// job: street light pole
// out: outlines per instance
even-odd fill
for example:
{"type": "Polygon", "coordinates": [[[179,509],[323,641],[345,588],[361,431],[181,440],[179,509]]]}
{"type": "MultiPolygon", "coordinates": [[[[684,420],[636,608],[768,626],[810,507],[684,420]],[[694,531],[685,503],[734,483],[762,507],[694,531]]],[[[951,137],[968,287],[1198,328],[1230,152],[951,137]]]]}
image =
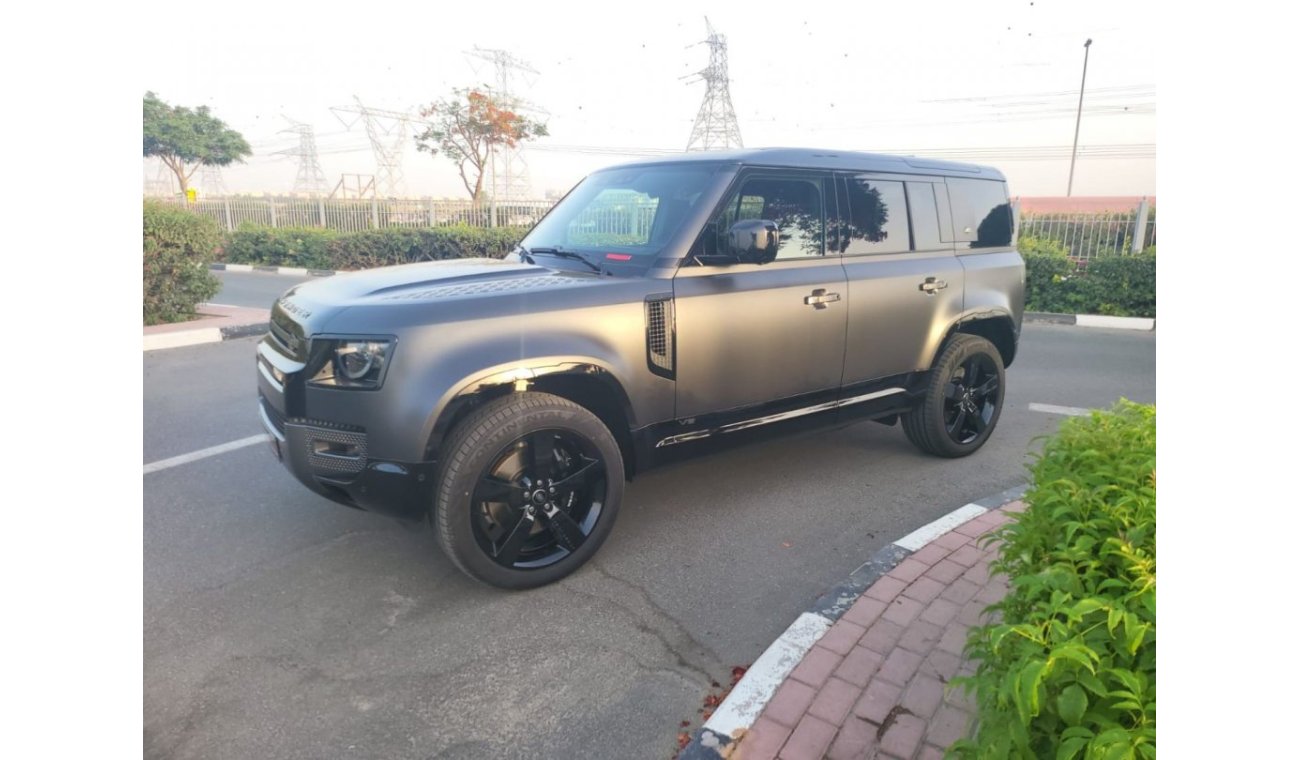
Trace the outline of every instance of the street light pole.
{"type": "Polygon", "coordinates": [[[1092,42],[1090,37],[1084,44],[1085,52],[1085,56],[1078,108],[1076,119],[1076,127],[1072,152],[1068,184],[1067,187],[1067,197],[1072,196],[1072,187],[1075,164],[1077,156],[1078,139],[1081,119],[1081,112],[1086,81],[1086,75],[1089,49],[1092,42]]]}

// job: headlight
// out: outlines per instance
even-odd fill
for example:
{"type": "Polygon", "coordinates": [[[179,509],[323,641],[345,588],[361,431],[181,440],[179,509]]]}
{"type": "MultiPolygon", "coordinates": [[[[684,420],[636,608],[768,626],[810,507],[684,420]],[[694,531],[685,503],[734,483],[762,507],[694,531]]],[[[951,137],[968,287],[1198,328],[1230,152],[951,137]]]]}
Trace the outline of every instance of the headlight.
{"type": "Polygon", "coordinates": [[[392,354],[393,342],[389,340],[365,339],[328,339],[326,358],[319,371],[309,380],[314,385],[339,388],[378,389],[382,384],[386,369],[392,354]]]}

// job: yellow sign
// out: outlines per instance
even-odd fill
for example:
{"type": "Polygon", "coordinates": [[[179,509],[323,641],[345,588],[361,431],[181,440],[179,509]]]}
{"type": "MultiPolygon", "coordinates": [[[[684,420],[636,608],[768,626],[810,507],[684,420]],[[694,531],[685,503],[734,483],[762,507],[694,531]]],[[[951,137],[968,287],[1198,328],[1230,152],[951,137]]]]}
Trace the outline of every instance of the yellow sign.
{"type": "Polygon", "coordinates": [[[186,193],[187,203],[195,203],[197,199],[197,193],[196,189],[192,188],[187,188],[186,193]]]}

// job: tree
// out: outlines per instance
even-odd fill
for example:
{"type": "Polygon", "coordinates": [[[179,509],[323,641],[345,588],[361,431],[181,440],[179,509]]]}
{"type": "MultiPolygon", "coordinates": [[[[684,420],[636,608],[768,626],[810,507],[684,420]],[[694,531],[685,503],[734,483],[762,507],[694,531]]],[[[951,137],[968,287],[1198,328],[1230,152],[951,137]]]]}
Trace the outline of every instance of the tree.
{"type": "Polygon", "coordinates": [[[189,180],[201,166],[226,166],[252,155],[251,148],[240,133],[228,127],[225,123],[211,115],[207,106],[200,106],[196,109],[170,105],[160,99],[152,92],[147,92],[143,102],[143,155],[147,157],[156,156],[177,175],[182,193],[188,190],[189,180]]]}
{"type": "Polygon", "coordinates": [[[421,109],[421,117],[430,121],[429,127],[415,137],[417,149],[435,155],[441,152],[456,164],[464,186],[474,200],[482,200],[484,175],[493,150],[499,147],[513,148],[522,142],[548,135],[547,126],[515,113],[498,100],[478,89],[456,88],[450,99],[443,98],[421,109]]]}

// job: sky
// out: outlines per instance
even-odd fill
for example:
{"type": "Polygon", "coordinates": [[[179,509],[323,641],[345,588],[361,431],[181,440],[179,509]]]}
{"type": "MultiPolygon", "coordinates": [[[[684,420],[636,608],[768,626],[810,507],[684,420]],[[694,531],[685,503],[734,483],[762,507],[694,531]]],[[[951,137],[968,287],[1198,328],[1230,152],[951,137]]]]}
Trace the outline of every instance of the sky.
{"type": "MultiPolygon", "coordinates": [[[[320,3],[227,3],[214,15],[210,6],[172,7],[203,28],[178,57],[160,43],[154,65],[145,65],[143,86],[174,105],[205,105],[250,142],[255,156],[221,172],[227,191],[281,193],[293,188],[297,159],[275,153],[298,145],[284,116],[314,126],[323,170],[331,187],[343,173],[375,174],[375,161],[362,123],[330,108],[354,103],[354,95],[369,107],[411,112],[461,87],[493,83],[493,66],[465,54],[475,47],[505,49],[538,71],[514,77],[512,89],[542,109],[551,134],[524,152],[533,197],[564,192],[589,172],[636,156],[570,152],[573,147],[684,149],[706,85],[689,77],[707,64],[705,16],[727,38],[732,97],[745,147],[792,146],[846,150],[930,152],[982,148],[1057,147],[1049,160],[1011,160],[1024,150],[969,161],[995,165],[1007,175],[1013,196],[1065,195],[1086,38],[1091,38],[1079,144],[1084,151],[1127,144],[1122,158],[1080,158],[1075,169],[1074,196],[1155,194],[1155,6],[1144,2],[1030,0],[967,2],[735,3],[666,1],[635,6],[604,3],[494,3],[363,5],[328,8],[320,3]]],[[[416,152],[409,138],[402,156],[406,195],[461,198],[467,195],[450,160],[416,152]]],[[[144,179],[158,176],[157,161],[144,160],[144,179]]]]}

